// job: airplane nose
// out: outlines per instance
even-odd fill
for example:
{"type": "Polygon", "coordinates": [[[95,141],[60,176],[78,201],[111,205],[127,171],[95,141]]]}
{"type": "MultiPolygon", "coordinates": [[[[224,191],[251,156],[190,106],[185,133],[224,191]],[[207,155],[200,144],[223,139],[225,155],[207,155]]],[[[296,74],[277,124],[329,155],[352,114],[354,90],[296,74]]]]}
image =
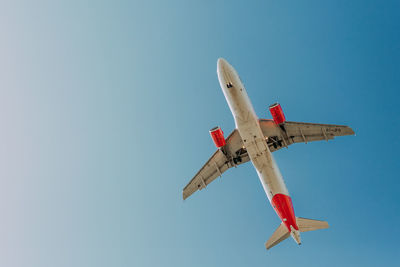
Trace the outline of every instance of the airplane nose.
{"type": "Polygon", "coordinates": [[[221,86],[221,87],[225,88],[225,84],[227,87],[227,88],[231,88],[233,83],[232,78],[232,74],[234,71],[230,64],[224,59],[223,58],[219,58],[217,62],[217,72],[221,86]]]}
{"type": "Polygon", "coordinates": [[[222,70],[228,66],[228,62],[223,58],[219,58],[217,62],[217,66],[218,70],[222,70]]]}

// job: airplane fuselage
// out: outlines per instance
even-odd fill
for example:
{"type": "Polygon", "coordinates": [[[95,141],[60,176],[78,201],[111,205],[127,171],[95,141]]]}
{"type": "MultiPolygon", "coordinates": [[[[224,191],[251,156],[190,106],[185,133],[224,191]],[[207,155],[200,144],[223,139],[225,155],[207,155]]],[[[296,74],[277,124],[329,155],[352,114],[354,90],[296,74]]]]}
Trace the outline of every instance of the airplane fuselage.
{"type": "Polygon", "coordinates": [[[259,120],[250,101],[245,88],[234,68],[225,60],[220,58],[217,65],[217,70],[219,82],[234,118],[236,126],[243,141],[244,146],[254,167],[256,170],[262,185],[271,204],[282,221],[285,225],[295,241],[300,244],[301,240],[291,199],[279,169],[267,144],[267,138],[269,137],[264,135],[259,124],[259,120]]]}

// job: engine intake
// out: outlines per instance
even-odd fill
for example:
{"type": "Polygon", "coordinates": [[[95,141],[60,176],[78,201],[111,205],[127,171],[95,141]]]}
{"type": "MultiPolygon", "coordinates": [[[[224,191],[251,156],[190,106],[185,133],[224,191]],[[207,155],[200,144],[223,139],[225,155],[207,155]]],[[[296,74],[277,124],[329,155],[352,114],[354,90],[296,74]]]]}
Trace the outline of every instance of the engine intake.
{"type": "Polygon", "coordinates": [[[286,120],[282,109],[279,103],[276,103],[271,105],[270,104],[269,109],[275,123],[276,124],[278,125],[284,123],[286,120]]]}
{"type": "Polygon", "coordinates": [[[225,146],[226,142],[224,137],[223,132],[219,126],[213,128],[209,131],[212,138],[217,148],[221,148],[221,147],[225,146]]]}

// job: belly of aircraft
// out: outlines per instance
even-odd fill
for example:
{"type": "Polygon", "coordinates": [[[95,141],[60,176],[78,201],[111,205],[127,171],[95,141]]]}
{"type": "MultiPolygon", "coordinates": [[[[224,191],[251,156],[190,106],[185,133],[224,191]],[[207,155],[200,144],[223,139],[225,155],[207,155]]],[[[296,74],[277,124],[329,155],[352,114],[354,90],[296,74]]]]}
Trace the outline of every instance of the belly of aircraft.
{"type": "Polygon", "coordinates": [[[261,131],[261,129],[258,123],[254,124],[250,122],[246,124],[239,125],[238,129],[243,141],[248,154],[257,172],[263,187],[270,201],[275,194],[289,194],[284,183],[282,176],[268,147],[266,140],[261,131]]]}

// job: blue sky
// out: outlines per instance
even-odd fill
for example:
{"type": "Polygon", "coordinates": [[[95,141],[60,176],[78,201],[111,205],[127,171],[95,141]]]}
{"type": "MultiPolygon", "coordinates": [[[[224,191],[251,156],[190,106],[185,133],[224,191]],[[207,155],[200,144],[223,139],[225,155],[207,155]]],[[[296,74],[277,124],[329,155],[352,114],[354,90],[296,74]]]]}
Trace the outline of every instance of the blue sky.
{"type": "Polygon", "coordinates": [[[399,25],[400,1],[316,1],[101,1],[4,1],[0,10],[0,119],[2,127],[0,134],[0,266],[74,266],[263,266],[275,264],[281,266],[396,266],[399,251],[399,134],[400,30],[399,25]],[[274,154],[292,197],[296,214],[302,217],[327,220],[332,228],[303,234],[303,245],[299,247],[289,239],[267,252],[263,245],[279,224],[279,219],[270,206],[253,167],[249,164],[228,171],[206,189],[182,202],[181,190],[214,151],[208,130],[218,124],[227,134],[234,129],[234,122],[219,86],[216,73],[216,61],[223,56],[236,68],[242,79],[259,117],[269,118],[268,105],[277,101],[281,103],[288,120],[350,125],[358,135],[327,142],[295,145],[274,154]]]}

